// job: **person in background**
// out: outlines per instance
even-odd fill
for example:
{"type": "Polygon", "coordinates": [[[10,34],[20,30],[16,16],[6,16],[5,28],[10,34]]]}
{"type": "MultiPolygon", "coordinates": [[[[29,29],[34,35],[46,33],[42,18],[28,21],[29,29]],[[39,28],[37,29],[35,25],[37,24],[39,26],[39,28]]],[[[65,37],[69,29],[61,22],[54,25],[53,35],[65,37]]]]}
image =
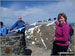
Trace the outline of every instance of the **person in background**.
{"type": "Polygon", "coordinates": [[[7,33],[7,29],[5,25],[4,26],[3,22],[0,22],[0,36],[5,36],[7,33]]]}
{"type": "Polygon", "coordinates": [[[54,36],[53,49],[52,49],[52,54],[51,55],[59,55],[59,52],[67,52],[68,46],[69,46],[69,41],[68,42],[69,32],[70,32],[70,28],[67,22],[67,18],[66,15],[63,13],[58,14],[58,19],[57,20],[55,20],[55,23],[57,27],[56,27],[56,30],[55,30],[55,37],[54,36]],[[58,22],[57,21],[58,20],[58,22]],[[59,22],[59,23],[58,23],[59,22]]]}
{"type": "MultiPolygon", "coordinates": [[[[10,29],[11,32],[16,26],[17,28],[18,29],[26,26],[26,24],[25,23],[20,16],[18,16],[18,20],[10,29]]],[[[21,29],[23,30],[16,32],[22,34],[23,34],[23,36],[21,40],[22,42],[22,44],[24,48],[23,49],[24,51],[22,52],[25,52],[26,45],[25,34],[25,28],[21,29]]]]}

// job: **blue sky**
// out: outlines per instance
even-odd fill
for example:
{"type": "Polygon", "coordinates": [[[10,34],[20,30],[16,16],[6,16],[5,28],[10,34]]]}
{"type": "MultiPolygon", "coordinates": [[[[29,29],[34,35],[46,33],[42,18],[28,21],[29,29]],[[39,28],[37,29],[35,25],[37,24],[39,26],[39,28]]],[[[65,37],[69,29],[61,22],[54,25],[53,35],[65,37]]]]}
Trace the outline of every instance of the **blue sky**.
{"type": "Polygon", "coordinates": [[[11,9],[15,9],[15,10],[25,10],[25,6],[28,6],[28,7],[42,6],[42,5],[50,4],[55,2],[55,3],[60,1],[50,1],[49,3],[48,1],[38,1],[38,2],[37,1],[31,1],[29,2],[29,1],[2,1],[1,4],[1,6],[6,8],[11,8],[11,7],[14,7],[14,8],[11,9]],[[15,7],[14,7],[15,4],[15,7]],[[16,7],[16,8],[15,8],[16,7]]]}
{"type": "Polygon", "coordinates": [[[75,10],[75,5],[74,7],[75,1],[73,0],[52,0],[50,1],[1,1],[1,5],[0,10],[1,14],[0,12],[0,21],[2,21],[6,24],[11,24],[11,25],[15,22],[17,21],[19,15],[20,16],[21,16],[25,22],[27,22],[31,23],[35,22],[39,20],[43,20],[46,19],[47,20],[49,18],[53,19],[55,16],[56,18],[59,13],[65,13],[67,15],[68,21],[68,22],[72,23],[70,22],[74,22],[75,15],[74,17],[75,13],[74,14],[75,10]]]}

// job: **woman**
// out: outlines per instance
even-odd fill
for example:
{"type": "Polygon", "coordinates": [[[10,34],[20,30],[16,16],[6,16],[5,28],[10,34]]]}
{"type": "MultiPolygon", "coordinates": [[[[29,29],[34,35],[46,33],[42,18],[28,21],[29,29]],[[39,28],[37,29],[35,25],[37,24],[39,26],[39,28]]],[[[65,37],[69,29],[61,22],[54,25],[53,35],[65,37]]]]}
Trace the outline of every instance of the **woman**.
{"type": "Polygon", "coordinates": [[[7,33],[7,29],[5,25],[3,25],[3,22],[0,22],[0,36],[5,36],[7,33]]]}
{"type": "Polygon", "coordinates": [[[56,27],[56,30],[55,30],[55,37],[54,36],[53,49],[52,49],[52,55],[59,55],[59,52],[66,52],[68,48],[68,45],[69,45],[69,41],[68,42],[69,32],[70,32],[70,28],[69,28],[69,25],[67,24],[67,18],[66,15],[63,13],[58,14],[58,19],[57,20],[55,20],[55,23],[57,27],[56,27]],[[58,20],[58,22],[57,21],[58,20]],[[59,22],[59,23],[58,23],[59,22]]]}

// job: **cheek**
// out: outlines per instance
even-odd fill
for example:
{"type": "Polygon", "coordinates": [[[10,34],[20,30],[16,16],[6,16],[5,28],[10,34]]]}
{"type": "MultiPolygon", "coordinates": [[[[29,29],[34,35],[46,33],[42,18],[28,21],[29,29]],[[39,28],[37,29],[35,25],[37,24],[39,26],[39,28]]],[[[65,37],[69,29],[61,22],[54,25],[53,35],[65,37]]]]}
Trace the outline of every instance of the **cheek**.
{"type": "Polygon", "coordinates": [[[64,19],[60,19],[60,21],[66,21],[64,19]]]}

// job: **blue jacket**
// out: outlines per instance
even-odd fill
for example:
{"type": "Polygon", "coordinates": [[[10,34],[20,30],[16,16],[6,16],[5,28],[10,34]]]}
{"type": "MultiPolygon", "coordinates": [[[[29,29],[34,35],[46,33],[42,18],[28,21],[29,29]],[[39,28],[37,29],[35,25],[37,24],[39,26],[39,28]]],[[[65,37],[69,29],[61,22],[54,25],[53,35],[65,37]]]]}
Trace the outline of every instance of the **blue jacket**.
{"type": "Polygon", "coordinates": [[[3,36],[7,34],[7,30],[6,25],[5,27],[4,25],[0,27],[0,36],[3,36]]]}
{"type": "MultiPolygon", "coordinates": [[[[10,31],[14,29],[16,26],[17,28],[18,29],[24,27],[25,22],[23,21],[17,21],[10,29],[10,31]]],[[[20,30],[22,31],[18,31],[19,33],[24,32],[25,32],[25,29],[20,30]]]]}

